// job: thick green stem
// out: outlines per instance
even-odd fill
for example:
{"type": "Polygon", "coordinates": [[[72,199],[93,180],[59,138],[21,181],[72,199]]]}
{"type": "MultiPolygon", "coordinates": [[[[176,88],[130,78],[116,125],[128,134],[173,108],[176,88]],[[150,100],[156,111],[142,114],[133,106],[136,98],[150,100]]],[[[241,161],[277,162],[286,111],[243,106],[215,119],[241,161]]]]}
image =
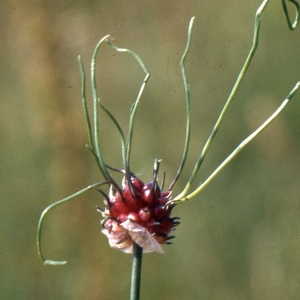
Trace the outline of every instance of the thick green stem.
{"type": "Polygon", "coordinates": [[[131,283],[130,300],[139,300],[140,298],[140,288],[141,276],[142,260],[143,250],[140,246],[135,243],[134,244],[132,263],[131,283]]]}

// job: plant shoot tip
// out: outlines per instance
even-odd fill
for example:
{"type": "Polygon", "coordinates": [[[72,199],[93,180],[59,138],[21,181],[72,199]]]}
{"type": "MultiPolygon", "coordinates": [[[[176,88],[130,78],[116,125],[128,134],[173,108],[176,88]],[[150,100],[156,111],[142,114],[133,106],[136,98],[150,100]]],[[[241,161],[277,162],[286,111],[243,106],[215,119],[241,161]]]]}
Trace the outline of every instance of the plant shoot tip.
{"type": "Polygon", "coordinates": [[[67,263],[67,261],[58,261],[48,260],[44,260],[44,265],[66,265],[67,263]]]}

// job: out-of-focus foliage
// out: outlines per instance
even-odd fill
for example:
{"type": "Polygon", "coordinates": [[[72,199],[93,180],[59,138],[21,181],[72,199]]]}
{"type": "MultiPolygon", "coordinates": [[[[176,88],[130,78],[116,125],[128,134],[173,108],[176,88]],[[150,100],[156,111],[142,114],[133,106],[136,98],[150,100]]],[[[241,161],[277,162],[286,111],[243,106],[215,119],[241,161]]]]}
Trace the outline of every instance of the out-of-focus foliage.
{"type": "MultiPolygon", "coordinates": [[[[189,18],[196,16],[191,49],[187,62],[192,98],[192,141],[189,159],[175,191],[182,188],[245,59],[251,46],[254,16],[260,1],[70,1],[5,1],[0,2],[0,17],[1,185],[0,238],[1,264],[0,299],[128,299],[131,256],[112,250],[102,234],[95,205],[102,205],[102,195],[94,190],[67,204],[54,209],[46,218],[43,239],[44,256],[53,259],[68,259],[68,265],[60,267],[44,266],[36,254],[36,228],[40,212],[49,204],[92,183],[102,179],[92,156],[84,146],[87,140],[80,93],[80,75],[76,57],[80,53],[87,70],[95,44],[106,34],[111,34],[116,45],[132,49],[141,56],[152,75],[139,108],[133,142],[132,169],[146,181],[151,178],[153,159],[163,158],[161,171],[166,170],[168,184],[178,167],[184,141],[185,121],[184,96],[179,61],[185,45],[189,18]]],[[[181,217],[182,224],[177,228],[173,246],[164,246],[166,253],[144,255],[141,299],[297,299],[300,292],[300,184],[300,97],[298,93],[279,118],[240,154],[198,198],[177,207],[174,213],[181,217]]],[[[290,32],[287,26],[280,1],[270,1],[262,17],[259,47],[253,63],[205,161],[197,182],[203,181],[237,144],[273,112],[300,78],[300,31],[290,32]]],[[[126,129],[130,107],[136,96],[143,74],[132,57],[117,53],[105,44],[99,53],[98,68],[99,93],[103,102],[126,129]]],[[[102,124],[102,144],[107,162],[117,167],[121,166],[120,137],[110,121],[103,113],[102,124]]]]}

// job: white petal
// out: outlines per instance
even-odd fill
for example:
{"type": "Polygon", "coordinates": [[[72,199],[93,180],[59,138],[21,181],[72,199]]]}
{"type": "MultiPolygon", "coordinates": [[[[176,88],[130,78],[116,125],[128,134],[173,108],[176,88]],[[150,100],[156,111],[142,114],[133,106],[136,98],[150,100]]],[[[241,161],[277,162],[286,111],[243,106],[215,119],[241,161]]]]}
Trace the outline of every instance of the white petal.
{"type": "Polygon", "coordinates": [[[142,247],[145,253],[149,252],[153,252],[155,251],[160,253],[164,253],[164,251],[161,246],[157,241],[147,230],[147,229],[140,225],[134,222],[129,219],[126,220],[126,221],[120,224],[123,227],[128,230],[129,234],[134,242],[138,244],[138,245],[142,247]]]}
{"type": "Polygon", "coordinates": [[[131,236],[129,236],[126,232],[122,232],[118,231],[117,232],[111,231],[110,232],[106,229],[102,229],[102,233],[106,235],[108,238],[110,246],[115,249],[123,251],[125,253],[133,253],[133,242],[131,236]]]}

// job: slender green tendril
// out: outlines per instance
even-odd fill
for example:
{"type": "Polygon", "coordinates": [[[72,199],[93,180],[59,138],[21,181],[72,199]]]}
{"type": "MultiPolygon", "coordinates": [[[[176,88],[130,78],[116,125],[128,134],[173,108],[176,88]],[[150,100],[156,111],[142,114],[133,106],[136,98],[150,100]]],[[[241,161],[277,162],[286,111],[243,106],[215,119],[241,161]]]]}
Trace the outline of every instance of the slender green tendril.
{"type": "Polygon", "coordinates": [[[122,148],[122,155],[123,165],[125,165],[126,155],[126,150],[125,152],[126,146],[126,141],[125,136],[122,129],[120,125],[116,119],[108,109],[101,103],[100,102],[101,107],[107,114],[113,122],[117,128],[121,136],[122,148]]]}
{"type": "Polygon", "coordinates": [[[125,167],[127,179],[130,189],[133,195],[134,195],[134,190],[133,190],[130,178],[131,174],[130,169],[130,158],[132,142],[133,133],[133,129],[135,117],[140,99],[142,95],[146,85],[150,77],[150,74],[144,64],[140,57],[135,53],[132,51],[128,49],[120,48],[114,45],[111,41],[107,40],[108,44],[115,50],[122,53],[127,53],[133,56],[134,58],[139,64],[146,75],[145,75],[144,79],[137,96],[136,100],[133,104],[131,108],[130,115],[129,124],[128,135],[126,144],[125,167]]]}
{"type": "Polygon", "coordinates": [[[90,190],[102,185],[110,183],[107,181],[103,181],[105,182],[100,182],[92,184],[81,190],[73,194],[54,203],[45,208],[42,213],[39,219],[38,225],[37,236],[37,243],[38,253],[40,257],[44,262],[45,265],[63,265],[67,263],[67,261],[60,261],[50,260],[45,258],[42,253],[41,239],[41,235],[43,226],[44,219],[47,213],[54,208],[71,200],[90,190]]]}
{"type": "Polygon", "coordinates": [[[190,49],[192,34],[192,29],[195,17],[193,17],[190,21],[188,31],[188,37],[186,47],[181,59],[180,63],[182,76],[183,80],[185,93],[186,103],[186,132],[184,149],[181,160],[180,165],[176,174],[168,189],[168,190],[172,190],[173,187],[179,178],[185,164],[187,158],[190,141],[191,119],[191,115],[190,94],[190,90],[185,67],[185,62],[190,49]]]}
{"type": "Polygon", "coordinates": [[[285,0],[282,0],[283,9],[285,14],[289,29],[291,30],[295,30],[297,27],[299,23],[300,11],[300,6],[298,2],[294,0],[289,0],[289,2],[293,3],[296,9],[295,19],[293,23],[291,21],[288,10],[285,0]]]}
{"type": "Polygon", "coordinates": [[[100,40],[96,46],[92,57],[91,66],[91,83],[92,87],[93,103],[94,132],[94,147],[93,149],[96,154],[98,164],[99,164],[100,169],[102,172],[104,177],[108,180],[113,182],[113,181],[106,167],[101,154],[100,148],[99,127],[99,114],[98,109],[99,105],[99,101],[97,89],[96,74],[96,62],[98,51],[101,45],[108,39],[109,35],[107,35],[100,40]]]}
{"type": "Polygon", "coordinates": [[[88,135],[89,142],[89,146],[92,150],[93,149],[95,148],[94,143],[92,131],[92,127],[88,110],[87,102],[86,97],[86,76],[82,61],[80,56],[78,56],[78,60],[82,77],[82,87],[81,91],[82,95],[82,103],[86,120],[88,135]]]}

